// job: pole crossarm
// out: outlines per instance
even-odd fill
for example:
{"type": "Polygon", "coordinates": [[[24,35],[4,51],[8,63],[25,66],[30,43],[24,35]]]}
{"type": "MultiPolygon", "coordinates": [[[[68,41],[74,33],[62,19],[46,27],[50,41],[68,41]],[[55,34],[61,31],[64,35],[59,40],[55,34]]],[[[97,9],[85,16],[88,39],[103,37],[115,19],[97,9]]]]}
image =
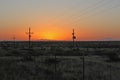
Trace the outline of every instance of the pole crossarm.
{"type": "Polygon", "coordinates": [[[75,44],[74,43],[76,38],[75,33],[73,28],[72,38],[73,40],[73,48],[75,44]]]}
{"type": "Polygon", "coordinates": [[[28,32],[25,33],[28,35],[29,45],[29,50],[31,47],[31,39],[33,32],[31,32],[31,30],[30,26],[28,32]]]}

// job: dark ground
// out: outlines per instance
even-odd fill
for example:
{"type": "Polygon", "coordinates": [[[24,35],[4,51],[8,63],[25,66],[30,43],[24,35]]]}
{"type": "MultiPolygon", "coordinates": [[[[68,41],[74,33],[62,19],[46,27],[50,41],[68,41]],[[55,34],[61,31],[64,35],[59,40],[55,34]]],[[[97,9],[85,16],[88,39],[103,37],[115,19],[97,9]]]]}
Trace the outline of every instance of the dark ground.
{"type": "Polygon", "coordinates": [[[83,76],[84,78],[84,80],[120,80],[120,75],[119,77],[120,71],[120,61],[119,57],[120,47],[120,42],[116,41],[118,42],[76,42],[76,45],[73,49],[72,42],[32,42],[32,48],[29,50],[27,47],[27,42],[16,42],[14,46],[13,44],[15,43],[11,42],[1,42],[0,53],[0,80],[83,80],[83,76]]]}

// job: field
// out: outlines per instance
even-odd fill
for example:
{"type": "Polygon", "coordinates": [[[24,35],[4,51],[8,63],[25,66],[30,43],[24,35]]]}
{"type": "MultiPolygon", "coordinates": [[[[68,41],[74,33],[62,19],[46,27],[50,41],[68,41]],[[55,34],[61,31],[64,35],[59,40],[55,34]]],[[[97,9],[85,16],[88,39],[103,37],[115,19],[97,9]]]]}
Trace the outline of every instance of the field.
{"type": "Polygon", "coordinates": [[[26,41],[22,42],[18,42],[6,41],[0,43],[0,80],[120,80],[120,75],[119,77],[120,71],[120,61],[119,57],[120,53],[120,42],[118,41],[107,41],[99,42],[95,41],[91,42],[76,42],[74,48],[72,42],[67,42],[63,41],[59,42],[60,41],[52,42],[35,42],[37,41],[31,42],[31,49],[28,49],[28,44],[26,41]]]}

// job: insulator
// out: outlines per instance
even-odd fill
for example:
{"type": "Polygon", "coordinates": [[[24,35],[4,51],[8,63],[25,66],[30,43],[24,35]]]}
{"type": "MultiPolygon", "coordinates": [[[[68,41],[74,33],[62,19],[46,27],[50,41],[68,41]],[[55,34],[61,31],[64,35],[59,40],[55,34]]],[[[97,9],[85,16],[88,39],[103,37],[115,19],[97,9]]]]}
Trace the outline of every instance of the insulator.
{"type": "Polygon", "coordinates": [[[73,35],[73,39],[76,39],[75,35],[74,37],[73,35]]]}

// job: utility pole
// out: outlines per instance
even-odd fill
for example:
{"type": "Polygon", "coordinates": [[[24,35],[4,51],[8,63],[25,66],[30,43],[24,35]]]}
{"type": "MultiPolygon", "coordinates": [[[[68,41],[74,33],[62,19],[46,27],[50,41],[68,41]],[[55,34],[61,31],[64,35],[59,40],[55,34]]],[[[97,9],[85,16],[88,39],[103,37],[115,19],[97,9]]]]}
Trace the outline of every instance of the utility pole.
{"type": "Polygon", "coordinates": [[[110,80],[112,80],[112,73],[111,69],[112,71],[111,61],[109,65],[108,64],[109,72],[110,72],[109,75],[110,80]]]}
{"type": "Polygon", "coordinates": [[[31,33],[31,28],[29,26],[29,31],[25,33],[28,35],[28,46],[30,50],[31,47],[31,36],[33,33],[32,31],[31,33]]]}
{"type": "Polygon", "coordinates": [[[73,40],[73,47],[75,47],[75,40],[76,38],[75,33],[73,28],[72,38],[73,40]]]}
{"type": "Polygon", "coordinates": [[[84,52],[82,57],[83,59],[83,80],[85,80],[85,61],[84,52]]]}
{"type": "Polygon", "coordinates": [[[57,63],[56,58],[56,52],[55,55],[55,71],[54,76],[54,80],[56,80],[56,61],[57,63]]]}
{"type": "Polygon", "coordinates": [[[16,38],[14,34],[13,37],[13,43],[15,49],[15,42],[16,38]]]}

